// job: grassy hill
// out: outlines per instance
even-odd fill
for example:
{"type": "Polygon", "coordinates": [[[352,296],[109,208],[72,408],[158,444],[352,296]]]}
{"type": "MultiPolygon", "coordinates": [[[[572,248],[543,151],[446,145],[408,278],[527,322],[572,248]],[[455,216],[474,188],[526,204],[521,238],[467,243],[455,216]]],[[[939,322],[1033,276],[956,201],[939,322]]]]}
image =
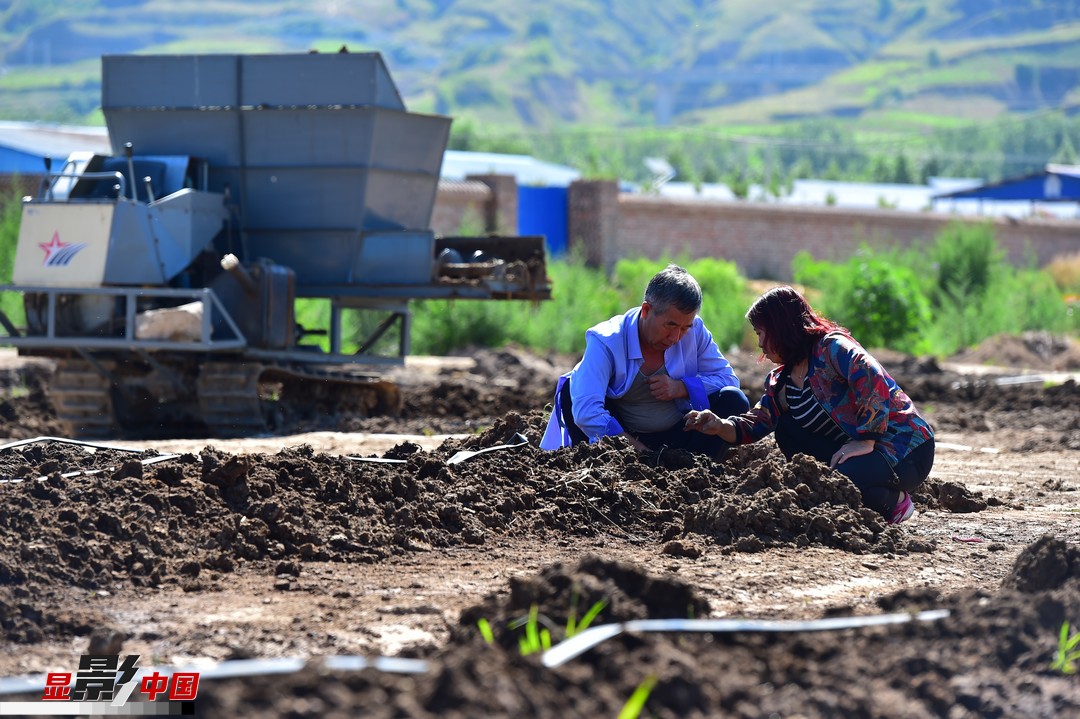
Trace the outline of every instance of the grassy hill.
{"type": "Polygon", "coordinates": [[[1073,0],[742,0],[553,0],[542,5],[519,0],[494,3],[475,0],[356,0],[345,2],[300,0],[12,0],[0,12],[0,118],[75,122],[99,121],[99,55],[110,53],[166,53],[334,51],[341,47],[382,52],[411,109],[471,117],[487,125],[542,130],[575,126],[723,125],[755,127],[821,117],[857,119],[861,132],[934,129],[962,120],[982,120],[1080,103],[1080,4],[1073,0]]]}
{"type": "Polygon", "coordinates": [[[683,179],[776,186],[806,176],[901,182],[938,174],[996,178],[1031,171],[1050,161],[1080,161],[1080,3],[1072,0],[698,0],[554,0],[542,5],[516,0],[495,3],[467,0],[11,0],[0,8],[0,118],[100,124],[100,55],[109,53],[334,52],[341,48],[382,53],[410,109],[454,115],[454,148],[525,152],[579,167],[589,175],[648,181],[643,158],[666,156],[683,179]]]}

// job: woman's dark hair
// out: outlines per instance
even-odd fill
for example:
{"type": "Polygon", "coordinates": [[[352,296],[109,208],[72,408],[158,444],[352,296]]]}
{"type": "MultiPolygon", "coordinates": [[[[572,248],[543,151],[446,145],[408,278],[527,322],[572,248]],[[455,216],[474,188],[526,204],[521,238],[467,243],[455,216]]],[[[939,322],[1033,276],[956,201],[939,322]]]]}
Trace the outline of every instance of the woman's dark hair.
{"type": "Polygon", "coordinates": [[[784,365],[795,363],[809,356],[814,346],[823,336],[832,331],[843,330],[840,326],[816,313],[804,297],[790,286],[778,286],[761,295],[751,306],[745,316],[755,329],[763,331],[770,350],[781,358],[784,365]]]}

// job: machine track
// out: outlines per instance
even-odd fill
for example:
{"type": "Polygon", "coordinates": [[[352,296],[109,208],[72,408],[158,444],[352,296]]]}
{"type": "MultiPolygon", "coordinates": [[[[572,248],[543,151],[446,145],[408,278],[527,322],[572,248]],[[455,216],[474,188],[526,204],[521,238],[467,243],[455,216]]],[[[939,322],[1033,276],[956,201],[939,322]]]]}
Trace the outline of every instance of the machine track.
{"type": "Polygon", "coordinates": [[[267,376],[280,384],[282,391],[282,400],[295,410],[304,410],[335,414],[339,412],[369,416],[381,414],[399,415],[402,405],[400,390],[396,384],[373,376],[295,367],[286,368],[276,367],[267,372],[267,376]]]}
{"type": "Polygon", "coordinates": [[[338,414],[369,416],[379,414],[399,415],[402,404],[400,389],[393,383],[373,377],[294,366],[266,365],[259,363],[232,363],[210,362],[201,366],[197,382],[198,403],[201,419],[215,436],[232,437],[262,433],[297,423],[315,426],[331,423],[338,414]]]}
{"type": "MultiPolygon", "coordinates": [[[[114,438],[118,433],[111,380],[89,362],[79,359],[59,359],[49,390],[49,395],[65,433],[72,438],[103,439],[114,438]]],[[[103,364],[103,368],[107,371],[112,368],[103,364]]]]}
{"type": "Polygon", "coordinates": [[[197,381],[197,393],[201,419],[216,437],[234,437],[260,433],[268,430],[259,387],[259,381],[264,369],[263,365],[256,363],[230,363],[209,362],[202,364],[197,381]]]}

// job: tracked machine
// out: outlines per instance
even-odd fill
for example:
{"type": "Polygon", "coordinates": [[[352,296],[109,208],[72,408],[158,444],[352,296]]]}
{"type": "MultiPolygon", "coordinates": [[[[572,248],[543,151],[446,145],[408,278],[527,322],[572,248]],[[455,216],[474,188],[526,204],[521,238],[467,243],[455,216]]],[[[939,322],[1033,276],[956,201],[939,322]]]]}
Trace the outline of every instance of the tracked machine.
{"type": "Polygon", "coordinates": [[[0,313],[4,342],[23,354],[54,357],[57,363],[50,394],[60,420],[75,438],[199,434],[233,436],[264,432],[297,418],[335,412],[395,413],[402,404],[397,386],[383,379],[388,364],[401,364],[409,350],[410,299],[544,300],[550,297],[543,237],[435,237],[430,222],[451,119],[407,111],[379,53],[261,55],[107,56],[102,58],[102,103],[113,155],[75,153],[57,168],[48,162],[39,194],[25,198],[12,282],[0,290],[22,294],[26,321],[0,313]]]}

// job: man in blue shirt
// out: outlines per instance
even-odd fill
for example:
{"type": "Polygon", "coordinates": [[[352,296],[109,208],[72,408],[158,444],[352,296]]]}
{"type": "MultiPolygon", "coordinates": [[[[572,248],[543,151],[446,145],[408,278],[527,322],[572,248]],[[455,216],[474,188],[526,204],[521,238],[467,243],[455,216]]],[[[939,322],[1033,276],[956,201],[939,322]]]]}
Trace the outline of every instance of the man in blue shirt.
{"type": "Polygon", "coordinates": [[[722,459],[730,445],[712,435],[703,441],[698,432],[683,432],[684,416],[690,410],[710,409],[721,418],[749,411],[749,404],[728,361],[723,356],[698,314],[702,299],[700,286],[691,275],[678,265],[670,265],[650,279],[642,304],[589,329],[586,334],[586,349],[580,362],[558,381],[553,412],[540,446],[547,450],[583,442],[596,443],[605,436],[623,435],[637,450],[657,450],[664,446],[677,447],[722,459]]]}

